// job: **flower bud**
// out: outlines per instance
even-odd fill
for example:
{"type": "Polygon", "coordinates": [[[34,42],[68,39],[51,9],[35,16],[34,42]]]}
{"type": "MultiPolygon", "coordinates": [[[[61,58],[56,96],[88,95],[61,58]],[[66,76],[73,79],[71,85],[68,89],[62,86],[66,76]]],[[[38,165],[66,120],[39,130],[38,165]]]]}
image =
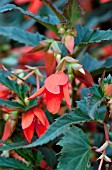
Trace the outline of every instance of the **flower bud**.
{"type": "Polygon", "coordinates": [[[110,97],[112,97],[112,84],[110,84],[105,88],[105,92],[107,96],[108,95],[110,97]]]}
{"type": "Polygon", "coordinates": [[[3,115],[3,119],[6,121],[9,119],[10,115],[11,114],[4,113],[3,115]]]}
{"type": "Polygon", "coordinates": [[[112,162],[111,160],[108,156],[104,155],[104,160],[107,162],[112,162]]]}
{"type": "Polygon", "coordinates": [[[11,151],[5,150],[4,150],[1,155],[3,157],[8,158],[9,156],[9,152],[11,151]]]}
{"type": "Polygon", "coordinates": [[[25,97],[25,100],[24,100],[26,104],[27,105],[28,105],[30,101],[29,102],[28,97],[25,97]]]}
{"type": "Polygon", "coordinates": [[[107,140],[100,148],[96,149],[96,152],[101,152],[105,149],[106,149],[109,143],[108,142],[107,140]]]}

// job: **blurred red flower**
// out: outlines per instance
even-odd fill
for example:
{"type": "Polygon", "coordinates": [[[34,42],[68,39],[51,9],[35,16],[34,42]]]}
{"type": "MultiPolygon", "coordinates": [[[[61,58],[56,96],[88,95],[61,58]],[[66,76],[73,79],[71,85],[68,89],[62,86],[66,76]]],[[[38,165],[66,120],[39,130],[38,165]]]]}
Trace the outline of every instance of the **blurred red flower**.
{"type": "Polygon", "coordinates": [[[53,169],[49,166],[47,164],[45,160],[43,160],[41,161],[39,166],[43,169],[47,170],[51,170],[53,169]]]}
{"type": "Polygon", "coordinates": [[[45,59],[45,52],[41,51],[28,53],[31,49],[32,50],[33,47],[29,46],[27,47],[22,47],[16,48],[12,50],[14,54],[15,53],[18,57],[19,55],[19,63],[22,64],[26,64],[32,62],[36,62],[41,61],[45,59]]]}
{"type": "Polygon", "coordinates": [[[41,109],[37,108],[34,108],[30,110],[22,115],[22,128],[24,132],[24,134],[29,143],[31,142],[34,132],[34,127],[36,130],[36,132],[39,137],[44,134],[47,129],[49,125],[49,123],[45,114],[41,109]]]}
{"type": "Polygon", "coordinates": [[[34,14],[38,12],[42,6],[43,4],[43,2],[39,0],[14,0],[14,2],[18,5],[19,5],[30,2],[30,5],[28,7],[27,11],[28,11],[34,14]]]}
{"type": "Polygon", "coordinates": [[[45,83],[43,87],[42,87],[28,99],[31,100],[36,97],[45,93],[46,95],[46,102],[48,111],[49,111],[54,114],[57,113],[60,107],[61,102],[64,96],[66,103],[69,109],[71,107],[70,102],[70,98],[68,88],[68,79],[67,75],[62,72],[57,72],[57,73],[50,75],[45,81],[45,83]]]}
{"type": "Polygon", "coordinates": [[[11,91],[12,90],[10,90],[5,86],[1,84],[0,85],[0,98],[5,100],[9,95],[11,91]]]}
{"type": "Polygon", "coordinates": [[[110,0],[100,0],[100,3],[106,3],[112,1],[110,0]]]}
{"type": "Polygon", "coordinates": [[[112,45],[108,45],[106,46],[105,46],[100,49],[101,53],[100,59],[104,59],[109,57],[112,56],[112,45]]]}

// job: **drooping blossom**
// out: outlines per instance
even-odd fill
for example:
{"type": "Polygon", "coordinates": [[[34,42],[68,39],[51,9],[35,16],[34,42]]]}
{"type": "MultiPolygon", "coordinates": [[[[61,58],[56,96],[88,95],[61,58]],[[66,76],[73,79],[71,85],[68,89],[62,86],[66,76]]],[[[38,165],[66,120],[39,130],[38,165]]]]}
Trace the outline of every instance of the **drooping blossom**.
{"type": "Polygon", "coordinates": [[[62,72],[60,72],[62,71],[58,72],[49,76],[45,81],[45,83],[43,87],[42,87],[28,99],[31,100],[34,98],[38,97],[40,95],[45,94],[47,107],[48,111],[54,114],[58,112],[61,103],[63,98],[65,98],[66,104],[68,107],[69,108],[71,107],[70,102],[70,98],[68,88],[68,76],[62,72]]]}
{"type": "Polygon", "coordinates": [[[16,111],[10,111],[9,109],[9,115],[6,115],[6,120],[7,118],[5,125],[3,134],[2,139],[2,140],[6,141],[9,137],[10,138],[14,131],[15,130],[18,119],[18,112],[16,111]]]}
{"type": "Polygon", "coordinates": [[[34,108],[30,110],[22,115],[22,128],[24,132],[24,134],[29,143],[31,142],[34,132],[34,127],[38,136],[39,137],[44,134],[47,129],[49,125],[49,123],[45,114],[40,108],[34,108]]]}

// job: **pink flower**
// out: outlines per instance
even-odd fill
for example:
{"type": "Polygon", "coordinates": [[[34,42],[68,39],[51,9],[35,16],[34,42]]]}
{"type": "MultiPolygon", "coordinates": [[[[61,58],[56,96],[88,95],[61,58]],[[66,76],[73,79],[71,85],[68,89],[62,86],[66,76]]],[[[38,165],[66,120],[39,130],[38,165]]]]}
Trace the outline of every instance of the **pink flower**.
{"type": "Polygon", "coordinates": [[[61,103],[63,98],[65,98],[66,104],[68,107],[69,108],[71,107],[70,102],[70,98],[68,88],[68,79],[67,75],[62,72],[57,72],[57,73],[50,75],[45,81],[45,83],[43,87],[41,88],[28,99],[31,100],[39,96],[40,95],[45,94],[46,96],[46,102],[48,111],[49,111],[54,114],[58,112],[61,103]]]}

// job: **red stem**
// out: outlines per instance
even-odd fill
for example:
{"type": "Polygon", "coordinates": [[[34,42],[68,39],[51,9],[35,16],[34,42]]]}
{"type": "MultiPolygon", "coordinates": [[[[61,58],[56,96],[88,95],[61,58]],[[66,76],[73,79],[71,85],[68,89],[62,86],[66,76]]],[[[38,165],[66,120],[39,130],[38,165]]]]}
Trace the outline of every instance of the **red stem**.
{"type": "Polygon", "coordinates": [[[109,141],[108,130],[107,126],[104,122],[104,127],[105,137],[106,141],[109,141]]]}
{"type": "MultiPolygon", "coordinates": [[[[101,170],[103,164],[104,158],[104,156],[101,158],[100,164],[98,170],[101,170]]],[[[106,151],[106,148],[103,152],[103,156],[104,155],[106,151]]]]}
{"type": "Polygon", "coordinates": [[[38,75],[36,75],[36,79],[37,91],[39,90],[40,86],[39,79],[38,75]]]}

